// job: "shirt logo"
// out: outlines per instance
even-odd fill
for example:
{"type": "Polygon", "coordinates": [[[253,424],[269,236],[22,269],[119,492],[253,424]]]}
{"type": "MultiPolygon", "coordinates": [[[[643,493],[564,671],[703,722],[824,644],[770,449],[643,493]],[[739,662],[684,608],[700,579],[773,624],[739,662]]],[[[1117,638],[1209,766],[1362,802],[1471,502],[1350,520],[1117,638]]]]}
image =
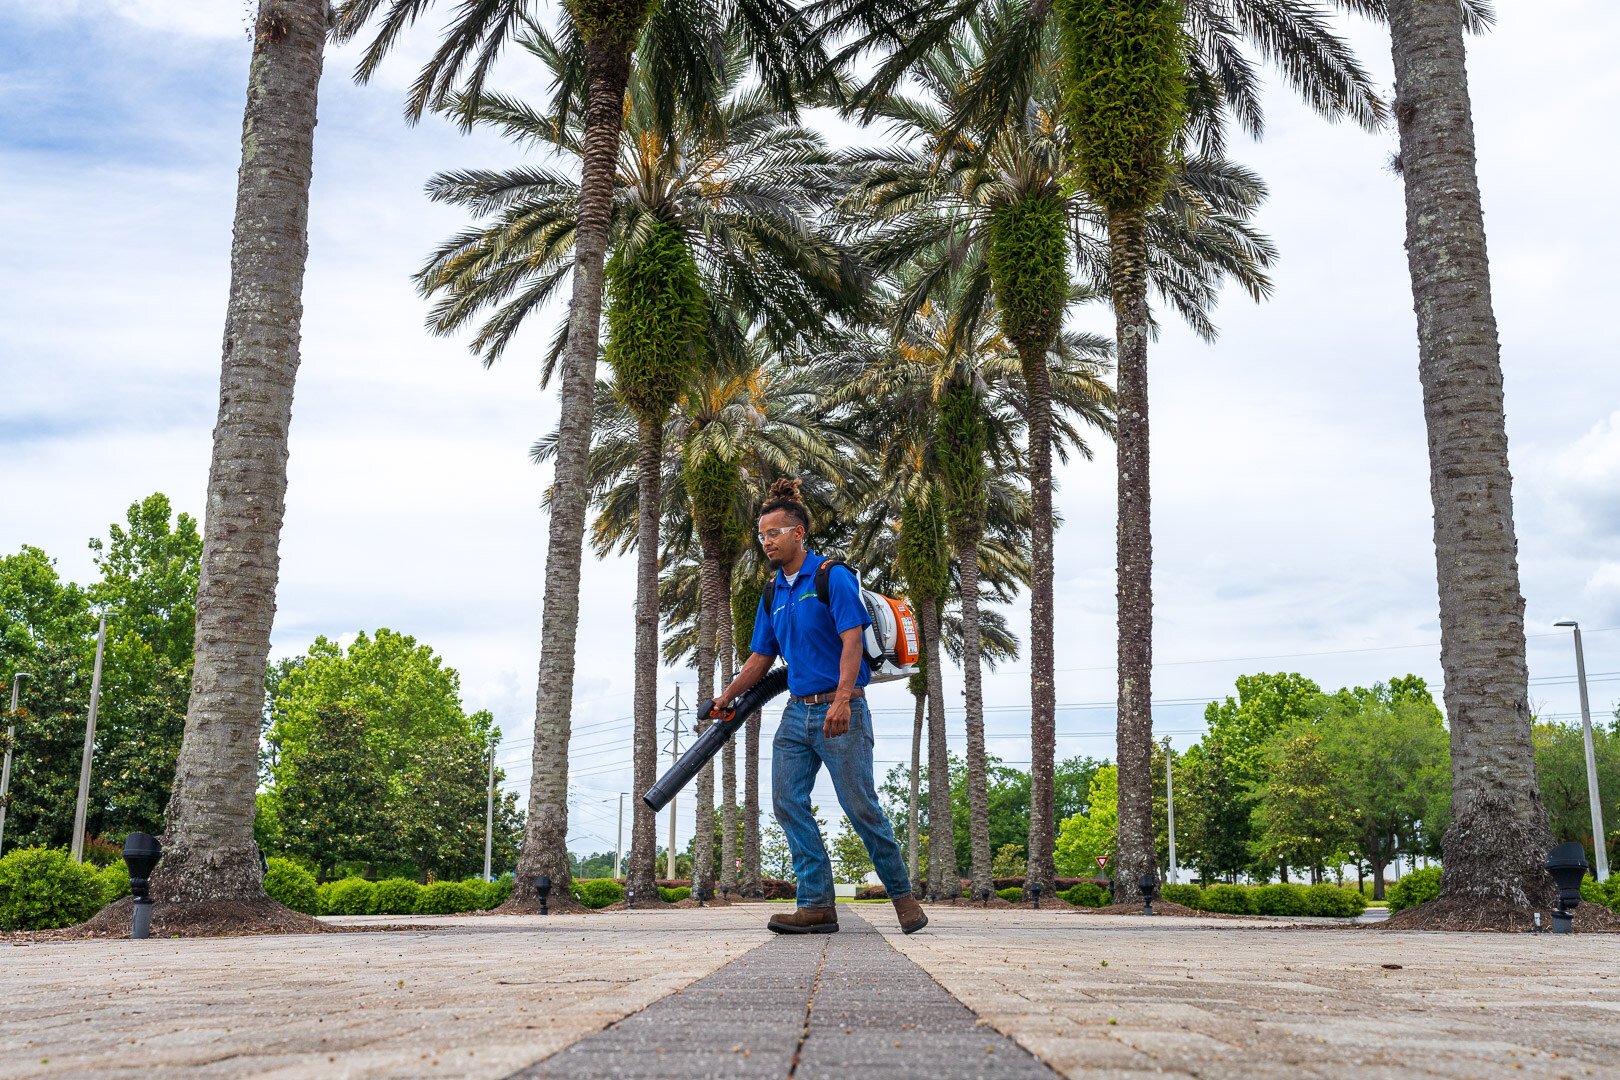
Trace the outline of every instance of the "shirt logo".
{"type": "Polygon", "coordinates": [[[814,598],[818,595],[814,589],[796,598],[800,601],[808,599],[814,598]]]}

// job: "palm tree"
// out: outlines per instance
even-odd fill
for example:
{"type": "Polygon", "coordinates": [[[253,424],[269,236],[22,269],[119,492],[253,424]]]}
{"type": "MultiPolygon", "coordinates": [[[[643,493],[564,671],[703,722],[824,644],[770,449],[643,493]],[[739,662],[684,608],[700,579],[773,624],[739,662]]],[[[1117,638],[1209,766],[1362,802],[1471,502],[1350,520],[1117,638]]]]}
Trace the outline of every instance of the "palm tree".
{"type": "MultiPolygon", "coordinates": [[[[1059,337],[1066,308],[1097,296],[1113,278],[1106,209],[1074,186],[1084,158],[1063,118],[1056,72],[1051,62],[1039,62],[1023,83],[1030,96],[1008,112],[1009,121],[984,139],[957,124],[972,73],[982,72],[988,51],[1005,28],[974,18],[921,58],[915,73],[922,95],[892,95],[871,101],[870,111],[890,124],[897,145],[851,156],[862,177],[849,201],[881,223],[868,242],[869,254],[878,270],[916,266],[898,300],[903,313],[914,310],[959,276],[958,320],[965,332],[993,315],[1021,361],[1029,439],[1029,471],[1034,508],[1030,634],[1032,781],[1028,882],[1050,890],[1054,869],[1055,688],[1053,655],[1052,371],[1046,357],[1059,337]],[[1071,260],[1080,267],[1082,286],[1070,285],[1071,260]]],[[[1255,175],[1214,155],[1188,154],[1145,219],[1147,278],[1171,306],[1206,337],[1214,333],[1207,314],[1217,300],[1220,278],[1229,275],[1257,298],[1270,288],[1262,270],[1275,253],[1247,222],[1266,190],[1255,175]]],[[[1045,56],[1056,54],[1055,32],[1044,33],[1045,56]]]]}
{"type": "MultiPolygon", "coordinates": [[[[227,307],[219,418],[214,433],[199,583],[192,688],[171,797],[166,812],[165,853],[153,882],[153,896],[165,905],[186,902],[247,902],[263,909],[265,921],[286,929],[299,919],[266,899],[253,831],[259,726],[278,575],[278,550],[287,483],[288,435],[299,349],[314,127],[329,15],[325,0],[260,0],[253,33],[232,250],[232,278],[227,307]]],[[[176,909],[176,919],[214,920],[207,906],[176,909]]]]}
{"type": "MultiPolygon", "coordinates": [[[[760,88],[742,88],[749,69],[739,41],[732,39],[724,72],[725,93],[712,114],[698,117],[664,111],[654,76],[637,74],[629,89],[612,229],[615,250],[661,224],[678,233],[693,255],[707,314],[710,389],[747,375],[757,338],[778,348],[797,335],[815,335],[829,312],[856,305],[861,290],[857,269],[815,217],[843,188],[843,171],[819,140],[760,88]]],[[[444,173],[429,185],[434,198],[469,205],[492,219],[447,240],[418,275],[423,291],[441,296],[433,311],[433,328],[448,333],[493,306],[475,340],[479,348],[499,353],[526,316],[546,299],[572,268],[579,189],[568,177],[545,169],[444,173]]],[[[730,471],[720,427],[688,449],[688,437],[712,427],[703,407],[704,384],[693,375],[668,388],[689,430],[680,434],[681,465],[669,490],[702,509],[692,520],[710,553],[710,640],[730,667],[729,620],[721,602],[738,537],[725,530],[726,485],[703,484],[730,471]]],[[[521,141],[550,144],[567,154],[581,151],[583,134],[576,122],[563,126],[517,99],[486,93],[471,115],[521,141]]],[[[622,489],[613,497],[622,512],[634,505],[648,530],[668,511],[644,484],[660,479],[669,465],[664,456],[631,458],[619,456],[599,459],[635,471],[636,495],[622,489]]],[[[532,29],[522,45],[562,79],[570,62],[567,47],[532,29]]],[[[587,461],[587,497],[607,476],[595,455],[587,461]]],[[[547,367],[567,350],[571,325],[555,338],[547,367]]],[[[649,417],[629,417],[645,451],[649,417]]],[[[659,557],[657,540],[635,544],[643,560],[659,557]]],[[[656,676],[656,651],[644,656],[648,680],[656,676]]],[[[547,443],[546,457],[560,456],[561,436],[547,443]]],[[[723,884],[730,885],[734,857],[728,850],[723,884]]],[[[658,609],[650,601],[640,608],[644,618],[655,619],[658,609]]],[[[757,808],[757,770],[751,770],[752,803],[757,808]]]]}
{"type": "MultiPolygon", "coordinates": [[[[762,90],[783,107],[792,108],[792,88],[818,66],[819,50],[804,40],[803,22],[787,0],[694,0],[681,4],[650,5],[643,0],[582,0],[562,7],[570,47],[557,84],[557,127],[581,128],[573,142],[581,166],[570,238],[572,294],[561,383],[558,440],[548,537],[530,802],[511,909],[528,911],[539,903],[530,883],[541,873],[558,883],[567,883],[567,764],[579,606],[579,581],[586,507],[586,475],[602,306],[604,264],[609,245],[625,95],[638,45],[653,76],[659,110],[667,116],[679,106],[694,118],[710,110],[718,97],[720,37],[736,26],[756,67],[762,90]]],[[[480,0],[459,5],[439,47],[413,83],[406,114],[414,122],[429,108],[450,108],[470,127],[483,100],[486,75],[509,41],[542,35],[534,18],[542,6],[535,0],[480,0]]],[[[434,0],[345,0],[337,9],[336,36],[343,41],[355,36],[376,17],[377,30],[355,74],[360,81],[370,79],[404,31],[434,4],[434,0]]],[[[500,352],[480,344],[488,363],[500,352]]],[[[542,289],[549,295],[567,273],[542,289]]]]}
{"type": "Polygon", "coordinates": [[[1452,819],[1443,841],[1444,866],[1440,899],[1419,917],[1453,925],[1460,914],[1482,928],[1529,925],[1529,909],[1546,909],[1552,899],[1544,862],[1550,839],[1536,779],[1528,701],[1522,595],[1518,574],[1499,344],[1492,302],[1464,47],[1464,30],[1485,28],[1490,8],[1444,0],[1385,0],[1397,86],[1395,104],[1407,214],[1407,249],[1418,328],[1420,372],[1429,440],[1442,637],[1441,655],[1451,739],[1452,819]]]}

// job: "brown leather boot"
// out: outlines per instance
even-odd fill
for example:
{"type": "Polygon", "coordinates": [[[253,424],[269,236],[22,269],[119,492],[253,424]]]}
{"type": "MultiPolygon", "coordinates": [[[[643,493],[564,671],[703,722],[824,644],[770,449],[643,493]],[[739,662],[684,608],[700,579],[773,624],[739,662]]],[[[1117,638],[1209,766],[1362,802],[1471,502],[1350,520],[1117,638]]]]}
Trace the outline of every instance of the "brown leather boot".
{"type": "Polygon", "coordinates": [[[909,935],[922,929],[928,924],[928,919],[921,906],[916,899],[909,895],[904,897],[894,898],[892,902],[898,916],[902,933],[909,935]]]}
{"type": "Polygon", "coordinates": [[[778,934],[822,934],[835,933],[839,930],[835,906],[826,908],[798,908],[793,913],[773,916],[768,922],[768,929],[778,934]]]}

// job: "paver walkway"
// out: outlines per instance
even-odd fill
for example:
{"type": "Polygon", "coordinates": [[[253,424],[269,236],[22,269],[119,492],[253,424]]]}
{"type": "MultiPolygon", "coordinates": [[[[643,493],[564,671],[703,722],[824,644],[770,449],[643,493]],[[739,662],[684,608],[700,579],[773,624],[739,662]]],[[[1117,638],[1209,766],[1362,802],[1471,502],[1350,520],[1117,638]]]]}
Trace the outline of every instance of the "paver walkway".
{"type": "Polygon", "coordinates": [[[1292,927],[1274,922],[1131,918],[1054,912],[930,908],[929,930],[907,938],[879,921],[884,936],[979,1016],[1066,1076],[1091,1078],[1196,1077],[1206,1080],[1350,1076],[1367,1080],[1437,1077],[1620,1077],[1620,935],[1444,934],[1292,927]]]}
{"type": "Polygon", "coordinates": [[[668,1077],[749,1080],[821,1080],[850,1076],[983,1078],[987,1080],[1052,1080],[1054,1074],[1018,1045],[985,1026],[926,973],[887,944],[852,905],[841,909],[838,934],[775,937],[712,975],[515,1076],[530,1080],[657,1080],[668,1077]]]}

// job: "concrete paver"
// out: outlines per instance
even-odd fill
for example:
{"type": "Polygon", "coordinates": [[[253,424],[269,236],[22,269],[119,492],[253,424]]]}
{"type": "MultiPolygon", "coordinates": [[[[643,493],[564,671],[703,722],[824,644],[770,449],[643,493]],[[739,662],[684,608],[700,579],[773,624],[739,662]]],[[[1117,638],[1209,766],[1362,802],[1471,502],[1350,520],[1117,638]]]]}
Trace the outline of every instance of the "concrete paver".
{"type": "Polygon", "coordinates": [[[987,1022],[1066,1076],[1185,1075],[1214,1080],[1263,1076],[1452,1077],[1576,1077],[1620,1075],[1620,936],[1399,933],[1176,918],[1154,920],[1057,912],[930,908],[930,929],[910,938],[879,922],[887,939],[987,1022]]]}
{"type": "Polygon", "coordinates": [[[301,1077],[504,1076],[630,1014],[741,956],[764,941],[761,907],[540,918],[495,916],[410,918],[434,930],[234,938],[71,942],[0,946],[7,995],[0,1016],[0,1075],[7,1077],[160,1075],[301,1077]]]}

